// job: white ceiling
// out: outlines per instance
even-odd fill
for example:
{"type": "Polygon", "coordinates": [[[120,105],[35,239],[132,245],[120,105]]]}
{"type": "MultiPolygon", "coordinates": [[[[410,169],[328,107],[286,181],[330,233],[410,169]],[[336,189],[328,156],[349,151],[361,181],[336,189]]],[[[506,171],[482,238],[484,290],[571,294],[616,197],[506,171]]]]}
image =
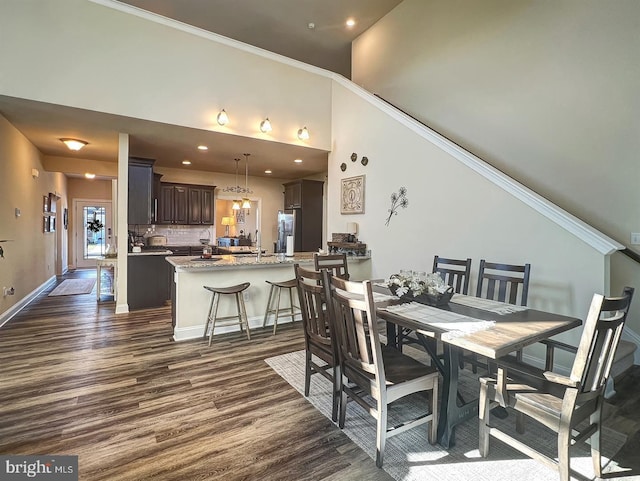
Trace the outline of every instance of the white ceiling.
{"type": "MultiPolygon", "coordinates": [[[[309,148],[214,132],[181,127],[8,97],[0,95],[0,112],[44,154],[67,157],[73,156],[106,161],[117,159],[118,145],[118,132],[128,132],[130,136],[130,155],[156,159],[156,165],[183,168],[180,163],[184,158],[192,161],[191,169],[207,171],[234,173],[236,164],[233,160],[245,152],[250,153],[251,175],[265,175],[263,170],[270,169],[277,178],[292,179],[327,171],[327,152],[309,148]],[[72,153],[59,141],[61,137],[82,138],[90,142],[80,153],[72,153]],[[194,146],[202,143],[209,146],[209,151],[203,153],[195,150],[194,146]],[[303,164],[292,163],[294,158],[304,158],[303,164]]],[[[351,41],[396,6],[400,0],[124,0],[122,2],[292,58],[350,77],[351,41]],[[354,18],[357,25],[350,30],[345,27],[346,18],[354,18]],[[307,28],[310,22],[316,24],[314,29],[307,28]]]]}

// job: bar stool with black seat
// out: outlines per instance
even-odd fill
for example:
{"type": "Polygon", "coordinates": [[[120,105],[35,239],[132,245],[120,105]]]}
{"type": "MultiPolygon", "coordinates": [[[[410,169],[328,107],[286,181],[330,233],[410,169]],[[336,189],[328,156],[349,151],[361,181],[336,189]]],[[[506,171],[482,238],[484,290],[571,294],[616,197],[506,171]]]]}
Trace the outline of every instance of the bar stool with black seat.
{"type": "Polygon", "coordinates": [[[296,311],[300,312],[300,308],[295,304],[292,289],[297,289],[297,281],[295,278],[287,281],[265,281],[271,286],[268,299],[263,322],[263,327],[266,327],[268,319],[271,314],[274,314],[273,333],[275,336],[276,332],[278,319],[281,317],[290,317],[292,323],[295,319],[296,311]],[[280,305],[281,293],[283,289],[287,289],[289,293],[289,306],[281,307],[280,305]]]}
{"type": "Polygon", "coordinates": [[[248,281],[244,283],[227,287],[217,287],[203,286],[204,288],[213,293],[208,314],[203,337],[206,337],[210,321],[211,323],[211,329],[209,335],[209,346],[211,345],[213,333],[218,321],[218,326],[234,325],[237,319],[241,332],[246,327],[247,338],[250,340],[250,330],[244,300],[241,293],[251,285],[248,281]],[[226,316],[217,318],[217,314],[220,298],[224,295],[234,295],[237,309],[237,315],[226,316]]]}

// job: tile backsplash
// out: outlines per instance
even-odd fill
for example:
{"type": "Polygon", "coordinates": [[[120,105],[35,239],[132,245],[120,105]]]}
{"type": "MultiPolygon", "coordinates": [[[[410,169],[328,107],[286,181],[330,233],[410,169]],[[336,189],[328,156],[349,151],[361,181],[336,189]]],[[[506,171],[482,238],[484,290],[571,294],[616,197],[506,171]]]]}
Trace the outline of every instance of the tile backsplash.
{"type": "Polygon", "coordinates": [[[143,228],[139,225],[138,229],[138,233],[144,233],[145,237],[156,235],[162,235],[167,236],[167,245],[196,245],[200,244],[199,239],[205,238],[209,238],[211,243],[215,244],[215,230],[214,226],[171,225],[156,225],[143,228]],[[146,230],[151,228],[151,231],[146,230]]]}

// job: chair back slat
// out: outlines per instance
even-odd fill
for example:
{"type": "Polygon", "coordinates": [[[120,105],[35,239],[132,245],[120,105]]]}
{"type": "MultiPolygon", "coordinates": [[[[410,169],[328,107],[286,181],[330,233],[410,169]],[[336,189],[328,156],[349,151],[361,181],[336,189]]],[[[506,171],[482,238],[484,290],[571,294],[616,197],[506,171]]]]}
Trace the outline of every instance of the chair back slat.
{"type": "Polygon", "coordinates": [[[294,266],[295,277],[298,283],[298,292],[303,323],[305,334],[305,338],[310,338],[315,341],[328,346],[332,344],[332,334],[333,328],[326,303],[328,289],[324,286],[322,273],[305,269],[296,264],[294,266]]]}
{"type": "Polygon", "coordinates": [[[349,276],[346,253],[338,254],[320,255],[316,252],[314,255],[314,262],[315,270],[319,271],[322,269],[328,269],[332,276],[336,276],[349,281],[349,276]]]}
{"type": "Polygon", "coordinates": [[[609,376],[616,350],[620,340],[634,291],[632,287],[625,287],[622,297],[606,298],[599,294],[594,295],[585,324],[570,376],[573,381],[580,381],[582,393],[597,391],[603,388],[609,376]]]}
{"type": "Polygon", "coordinates": [[[476,297],[478,297],[525,306],[527,303],[530,272],[530,264],[520,265],[490,263],[481,259],[476,293],[476,297]]]}
{"type": "Polygon", "coordinates": [[[467,258],[466,260],[445,258],[435,255],[434,259],[432,272],[440,274],[446,284],[452,286],[455,292],[464,295],[468,294],[472,258],[467,258]]]}
{"type": "Polygon", "coordinates": [[[345,376],[358,375],[357,370],[365,371],[373,376],[372,382],[378,390],[382,389],[383,382],[385,378],[379,337],[376,326],[376,319],[371,281],[357,282],[347,281],[336,276],[329,277],[327,273],[327,282],[330,287],[330,296],[332,300],[333,316],[336,328],[336,334],[340,355],[344,364],[345,376]]]}

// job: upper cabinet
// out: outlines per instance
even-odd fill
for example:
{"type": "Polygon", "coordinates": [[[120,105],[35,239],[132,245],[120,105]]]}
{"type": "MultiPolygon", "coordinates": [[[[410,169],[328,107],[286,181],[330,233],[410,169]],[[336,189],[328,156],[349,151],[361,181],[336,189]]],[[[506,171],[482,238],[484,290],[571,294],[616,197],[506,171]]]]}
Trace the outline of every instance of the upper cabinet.
{"type": "Polygon", "coordinates": [[[215,186],[190,185],[160,182],[158,224],[167,224],[198,225],[204,224],[211,225],[214,223],[214,192],[215,186]]]}
{"type": "Polygon", "coordinates": [[[302,204],[302,181],[296,181],[296,182],[284,184],[285,189],[284,194],[284,205],[285,209],[300,208],[302,204]]]}
{"type": "Polygon", "coordinates": [[[284,196],[284,205],[285,209],[296,209],[296,216],[294,242],[294,250],[297,252],[312,252],[322,247],[323,200],[323,186],[324,182],[304,179],[283,184],[285,189],[284,196]]]}
{"type": "Polygon", "coordinates": [[[159,203],[159,209],[158,224],[187,224],[187,212],[188,208],[187,187],[181,184],[165,183],[161,182],[160,186],[159,203]]]}
{"type": "Polygon", "coordinates": [[[214,187],[204,186],[188,186],[188,200],[189,204],[188,213],[188,224],[207,224],[212,225],[214,222],[214,187]]]}
{"type": "Polygon", "coordinates": [[[128,224],[133,224],[144,225],[151,224],[154,218],[153,197],[153,159],[135,158],[129,158],[128,169],[128,224]]]}

